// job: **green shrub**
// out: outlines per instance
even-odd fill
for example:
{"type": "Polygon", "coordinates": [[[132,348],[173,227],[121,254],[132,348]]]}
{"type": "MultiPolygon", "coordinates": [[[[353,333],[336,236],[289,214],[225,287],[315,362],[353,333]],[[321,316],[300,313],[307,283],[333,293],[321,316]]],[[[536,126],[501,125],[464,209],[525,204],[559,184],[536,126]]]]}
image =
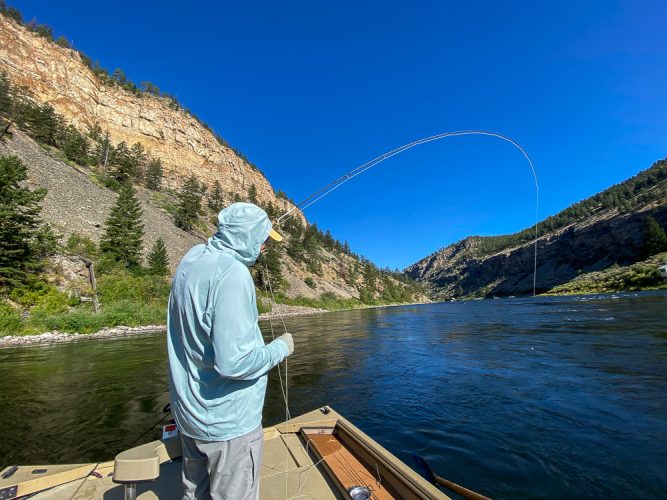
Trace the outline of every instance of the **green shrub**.
{"type": "Polygon", "coordinates": [[[304,279],[304,283],[309,287],[313,289],[317,288],[316,287],[315,281],[309,276],[304,279]]]}
{"type": "Polygon", "coordinates": [[[258,314],[262,314],[271,312],[272,308],[270,303],[265,301],[259,300],[257,300],[257,306],[258,314]]]}
{"type": "Polygon", "coordinates": [[[67,240],[65,247],[65,249],[69,254],[76,255],[92,259],[98,256],[99,252],[96,244],[90,237],[76,233],[72,233],[67,240]]]}
{"type": "Polygon", "coordinates": [[[93,333],[105,327],[128,326],[132,327],[149,324],[164,324],[166,320],[166,307],[159,304],[142,304],[127,300],[123,300],[103,306],[100,312],[96,315],[89,307],[76,309],[72,311],[60,314],[38,314],[32,315],[27,325],[27,329],[35,332],[53,330],[70,333],[93,333]]]}
{"type": "Polygon", "coordinates": [[[103,326],[102,315],[96,315],[90,310],[78,309],[67,313],[54,315],[34,315],[29,322],[29,326],[39,331],[43,331],[56,330],[61,332],[74,333],[90,333],[98,330],[103,326]]]}
{"type": "Polygon", "coordinates": [[[4,336],[20,334],[22,329],[22,321],[20,313],[12,307],[4,302],[0,302],[0,335],[4,336]]]}
{"type": "Polygon", "coordinates": [[[79,299],[59,290],[55,286],[43,281],[36,281],[27,286],[19,287],[14,289],[10,294],[10,298],[14,301],[25,307],[31,308],[31,312],[58,313],[65,312],[71,307],[79,303],[79,299]]]}
{"type": "Polygon", "coordinates": [[[145,274],[146,275],[137,275],[123,269],[111,274],[100,276],[97,283],[99,296],[103,305],[110,304],[124,300],[129,300],[142,304],[152,302],[156,302],[162,304],[165,308],[170,290],[170,284],[164,277],[145,274]]]}

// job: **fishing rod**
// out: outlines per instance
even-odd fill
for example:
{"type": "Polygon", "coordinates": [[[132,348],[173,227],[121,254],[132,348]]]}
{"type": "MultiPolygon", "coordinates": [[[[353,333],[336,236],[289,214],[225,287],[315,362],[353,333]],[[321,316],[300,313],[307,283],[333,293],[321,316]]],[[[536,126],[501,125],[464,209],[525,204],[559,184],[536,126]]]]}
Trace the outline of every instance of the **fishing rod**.
{"type": "Polygon", "coordinates": [[[442,133],[419,139],[389,151],[355,168],[321,188],[298,203],[277,219],[276,226],[280,227],[283,222],[294,216],[297,210],[303,211],[352,179],[388,159],[416,146],[451,137],[473,135],[494,137],[509,143],[519,150],[528,162],[534,179],[535,187],[535,224],[533,287],[533,296],[536,295],[537,246],[538,230],[539,186],[536,170],[530,157],[524,148],[518,143],[512,139],[499,133],[481,130],[463,130],[442,133]]]}

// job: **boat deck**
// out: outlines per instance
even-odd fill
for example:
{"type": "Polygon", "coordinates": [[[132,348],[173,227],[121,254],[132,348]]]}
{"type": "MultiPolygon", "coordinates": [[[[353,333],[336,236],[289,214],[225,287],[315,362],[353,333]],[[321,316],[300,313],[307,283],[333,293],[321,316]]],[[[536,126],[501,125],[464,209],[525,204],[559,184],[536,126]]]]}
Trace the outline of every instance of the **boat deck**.
{"type": "MultiPolygon", "coordinates": [[[[332,409],[325,415],[318,409],[284,423],[264,429],[264,451],[260,477],[260,499],[265,500],[300,498],[329,499],[350,498],[342,493],[352,484],[365,486],[371,490],[373,498],[430,498],[447,499],[445,495],[353,426],[332,409]],[[369,440],[374,450],[380,450],[383,460],[365,468],[355,462],[355,454],[340,443],[332,432],[344,421],[347,428],[369,440]],[[387,489],[390,477],[397,469],[417,493],[387,489]]],[[[36,499],[98,499],[111,500],[124,498],[124,485],[113,483],[114,461],[104,463],[51,466],[21,466],[9,479],[0,479],[0,498],[14,498],[6,493],[3,497],[4,489],[16,485],[20,496],[37,492],[36,499]],[[32,472],[36,469],[46,470],[36,475],[32,472]]],[[[160,464],[158,478],[154,481],[137,484],[137,499],[176,499],[182,496],[180,457],[160,464]]]]}

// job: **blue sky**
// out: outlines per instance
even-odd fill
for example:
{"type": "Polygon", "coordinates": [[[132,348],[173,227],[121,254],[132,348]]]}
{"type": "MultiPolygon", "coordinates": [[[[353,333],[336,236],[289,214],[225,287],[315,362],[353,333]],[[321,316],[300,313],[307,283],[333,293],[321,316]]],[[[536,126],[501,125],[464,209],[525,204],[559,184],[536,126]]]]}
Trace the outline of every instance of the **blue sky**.
{"type": "MultiPolygon", "coordinates": [[[[667,3],[659,1],[498,2],[255,2],[81,1],[10,0],[25,16],[47,24],[109,70],[120,66],[134,82],[149,80],[178,98],[262,169],[272,184],[298,201],[348,170],[388,150],[424,136],[460,129],[486,129],[508,135],[523,145],[533,159],[540,179],[540,219],[633,175],[667,154],[667,45],[664,38],[667,3]]],[[[386,162],[350,182],[306,211],[307,217],[381,266],[402,268],[445,245],[472,234],[492,235],[517,231],[534,223],[534,186],[528,163],[508,144],[491,138],[461,137],[422,146],[386,162]]]]}

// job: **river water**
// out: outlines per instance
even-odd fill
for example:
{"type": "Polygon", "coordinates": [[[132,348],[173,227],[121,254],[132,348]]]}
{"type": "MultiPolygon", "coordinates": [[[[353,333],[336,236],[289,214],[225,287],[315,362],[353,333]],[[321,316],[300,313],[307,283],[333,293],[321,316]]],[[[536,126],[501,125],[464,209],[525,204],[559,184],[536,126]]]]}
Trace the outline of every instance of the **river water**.
{"type": "MultiPolygon", "coordinates": [[[[289,401],[293,416],[328,403],[412,467],[412,452],[424,456],[438,475],[497,498],[665,497],[667,488],[667,294],[657,292],[573,297],[502,299],[361,310],[287,319],[288,329],[294,333],[297,348],[288,365],[289,401]]],[[[162,407],[168,402],[165,337],[160,334],[49,346],[0,350],[0,465],[108,460],[127,446],[161,417],[162,407]]],[[[275,370],[270,378],[264,421],[265,426],[284,420],[284,406],[275,370]]],[[[268,322],[261,327],[270,338],[268,322]]],[[[158,436],[150,432],[142,442],[158,436]]]]}

